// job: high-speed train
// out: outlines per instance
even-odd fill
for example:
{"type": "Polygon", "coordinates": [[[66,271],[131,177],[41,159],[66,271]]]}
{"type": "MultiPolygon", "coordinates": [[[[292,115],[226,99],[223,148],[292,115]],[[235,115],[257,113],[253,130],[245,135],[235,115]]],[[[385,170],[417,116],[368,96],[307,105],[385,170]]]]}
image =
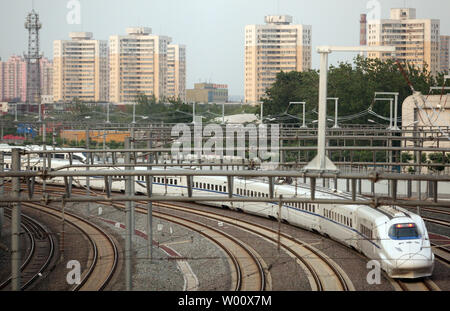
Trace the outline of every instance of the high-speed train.
{"type": "MultiPolygon", "coordinates": [[[[392,278],[417,278],[431,276],[434,266],[434,259],[427,230],[424,221],[420,216],[397,206],[381,206],[375,209],[365,205],[349,205],[339,204],[340,199],[352,197],[348,193],[316,187],[316,199],[336,199],[336,204],[294,203],[283,203],[281,213],[281,219],[289,224],[310,230],[338,241],[362,253],[369,258],[378,261],[382,269],[392,278]]],[[[214,202],[198,202],[204,204],[244,212],[274,219],[278,219],[279,204],[275,201],[268,203],[232,202],[228,201],[214,202]]],[[[230,186],[226,177],[220,176],[194,176],[192,182],[192,194],[200,196],[227,196],[230,186]]],[[[186,176],[153,176],[152,189],[154,194],[163,195],[188,196],[186,176]]],[[[232,184],[232,194],[236,197],[269,197],[269,186],[266,181],[259,179],[246,179],[235,177],[232,184]]],[[[287,184],[274,184],[274,197],[281,195],[285,198],[311,198],[309,185],[297,183],[297,185],[287,184]]],[[[111,169],[118,173],[111,180],[111,191],[124,191],[125,183],[120,173],[125,169],[119,165],[111,169]]],[[[105,190],[104,177],[89,177],[89,186],[94,189],[105,190]]],[[[146,193],[145,176],[136,176],[135,181],[135,193],[146,193]]],[[[42,170],[42,158],[32,158],[29,170],[42,170]]],[[[68,164],[67,159],[55,159],[50,162],[53,169],[68,164]]],[[[74,185],[83,187],[87,185],[85,176],[72,179],[74,185]]],[[[54,178],[45,182],[64,185],[64,178],[54,178]]],[[[10,158],[5,158],[6,169],[10,168],[10,158]]],[[[135,171],[148,169],[137,164],[135,171]]],[[[85,168],[75,168],[64,168],[64,170],[78,170],[85,168]]],[[[23,160],[22,167],[30,164],[23,160]]],[[[105,170],[105,167],[89,169],[105,170]]],[[[163,170],[154,166],[153,170],[163,170]]],[[[179,168],[180,172],[185,169],[179,168]]]]}

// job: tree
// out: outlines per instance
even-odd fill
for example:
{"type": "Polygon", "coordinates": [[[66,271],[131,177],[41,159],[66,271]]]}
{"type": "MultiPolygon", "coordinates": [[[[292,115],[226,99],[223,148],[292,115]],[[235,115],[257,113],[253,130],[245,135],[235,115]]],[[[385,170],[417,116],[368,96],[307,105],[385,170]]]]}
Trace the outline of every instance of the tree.
{"type": "MultiPolygon", "coordinates": [[[[357,114],[371,107],[375,113],[388,117],[390,113],[390,105],[388,101],[374,103],[375,92],[399,92],[398,108],[401,115],[401,105],[406,98],[412,94],[411,90],[397,63],[392,60],[382,61],[378,59],[371,59],[357,56],[352,64],[343,61],[336,66],[330,66],[328,80],[328,97],[339,97],[339,116],[348,116],[357,114]]],[[[319,71],[310,70],[305,72],[279,72],[273,85],[266,91],[266,95],[263,99],[265,115],[278,115],[283,114],[291,101],[307,101],[306,112],[312,118],[317,119],[318,88],[319,84],[319,71]]],[[[430,87],[435,85],[436,81],[428,72],[426,68],[420,69],[411,64],[402,64],[403,68],[416,91],[427,93],[430,87]]],[[[289,114],[302,114],[302,108],[298,105],[289,109],[289,114]]],[[[334,103],[330,100],[327,107],[328,115],[333,117],[334,103]]],[[[351,122],[367,123],[367,116],[362,116],[351,122]]]]}
{"type": "MultiPolygon", "coordinates": [[[[428,155],[429,163],[437,164],[440,163],[444,164],[449,163],[449,159],[444,153],[438,152],[434,152],[436,153],[429,153],[428,155]]],[[[445,168],[445,166],[429,166],[429,169],[432,171],[436,172],[440,172],[444,170],[445,168]]]]}

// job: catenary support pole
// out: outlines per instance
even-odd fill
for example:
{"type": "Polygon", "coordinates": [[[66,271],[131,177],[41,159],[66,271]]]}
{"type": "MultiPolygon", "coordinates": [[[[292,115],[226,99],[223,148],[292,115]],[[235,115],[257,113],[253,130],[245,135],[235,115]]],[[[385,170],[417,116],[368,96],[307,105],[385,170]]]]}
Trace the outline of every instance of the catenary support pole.
{"type": "MultiPolygon", "coordinates": [[[[89,150],[90,148],[90,133],[89,129],[90,128],[86,129],[86,141],[85,139],[86,145],[86,149],[89,150]]],[[[86,192],[89,197],[90,194],[90,177],[86,177],[86,192]]],[[[91,161],[91,153],[87,153],[86,156],[87,165],[88,164],[93,164],[91,161]]],[[[89,216],[90,214],[90,204],[88,201],[87,206],[87,210],[89,216]]],[[[89,170],[89,166],[87,166],[86,168],[87,172],[89,170]]]]}
{"type": "MultiPolygon", "coordinates": [[[[147,204],[147,227],[148,237],[147,241],[148,255],[151,262],[153,255],[152,247],[153,241],[153,223],[152,212],[153,208],[152,203],[150,200],[147,204]]],[[[152,189],[153,177],[149,175],[148,185],[149,189],[147,190],[149,191],[148,195],[151,196],[152,194],[152,189]]],[[[148,137],[147,146],[150,150],[153,146],[151,135],[152,135],[151,131],[148,131],[148,137]]],[[[153,154],[149,153],[147,157],[148,157],[148,162],[149,164],[153,164],[153,154]]],[[[150,170],[153,168],[150,166],[146,169],[150,170]]]]}
{"type": "MultiPolygon", "coordinates": [[[[132,288],[131,260],[132,252],[132,227],[131,208],[132,204],[131,200],[126,202],[125,215],[126,236],[125,239],[125,276],[126,290],[131,292],[132,288]]],[[[131,176],[125,176],[125,189],[126,195],[131,196],[131,176]]],[[[125,137],[125,149],[130,149],[130,137],[125,137]]],[[[125,164],[130,164],[130,152],[125,153],[125,164]]],[[[124,170],[129,170],[132,168],[127,166],[124,170]]]]}
{"type": "MultiPolygon", "coordinates": [[[[19,291],[21,287],[21,281],[20,270],[21,264],[20,243],[21,203],[14,203],[12,208],[11,231],[11,282],[13,291],[19,291]]],[[[11,165],[13,171],[20,171],[20,149],[12,149],[12,167],[11,165]]],[[[20,177],[12,177],[12,185],[13,195],[16,199],[20,197],[20,177]]]]}

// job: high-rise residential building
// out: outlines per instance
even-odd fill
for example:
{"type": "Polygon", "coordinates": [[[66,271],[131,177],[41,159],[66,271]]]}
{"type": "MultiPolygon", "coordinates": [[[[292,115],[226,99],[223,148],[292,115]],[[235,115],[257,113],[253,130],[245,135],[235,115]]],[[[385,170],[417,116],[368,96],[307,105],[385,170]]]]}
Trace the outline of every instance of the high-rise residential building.
{"type": "Polygon", "coordinates": [[[442,35],[440,38],[440,43],[441,41],[440,48],[440,71],[442,72],[446,72],[448,73],[450,65],[450,58],[449,54],[450,50],[450,36],[446,35],[442,35]]]}
{"type": "Polygon", "coordinates": [[[69,102],[76,98],[82,101],[91,102],[108,101],[108,50],[107,41],[95,40],[91,32],[73,32],[69,35],[72,40],[55,40],[53,47],[54,56],[53,63],[53,93],[55,101],[69,102]]]}
{"type": "Polygon", "coordinates": [[[0,97],[1,101],[15,101],[26,102],[27,98],[27,63],[25,59],[21,56],[13,55],[5,62],[0,62],[0,97]]]}
{"type": "Polygon", "coordinates": [[[167,61],[167,69],[166,92],[166,97],[175,99],[179,99],[185,102],[186,92],[186,49],[184,45],[174,44],[168,44],[167,61]]]}
{"type": "Polygon", "coordinates": [[[172,41],[170,37],[151,34],[151,28],[145,27],[134,27],[132,28],[127,28],[127,35],[122,36],[118,35],[110,36],[110,101],[114,103],[128,103],[135,102],[138,95],[145,95],[149,96],[153,95],[158,99],[166,97],[167,69],[167,64],[168,44],[172,41]]]}
{"type": "Polygon", "coordinates": [[[53,95],[53,61],[46,59],[48,58],[42,57],[40,60],[40,67],[41,80],[40,78],[41,86],[41,95],[53,95]]]}
{"type": "Polygon", "coordinates": [[[390,12],[390,19],[367,20],[367,42],[369,46],[396,46],[396,54],[383,52],[370,52],[366,54],[370,58],[379,58],[383,60],[395,57],[401,61],[411,63],[419,68],[423,68],[426,64],[429,72],[434,75],[440,70],[440,53],[439,49],[440,33],[440,20],[434,19],[416,19],[416,9],[412,8],[393,8],[390,12]]]}
{"type": "Polygon", "coordinates": [[[292,17],[288,15],[278,15],[274,16],[265,16],[265,25],[246,25],[245,30],[245,102],[248,104],[256,105],[265,94],[265,91],[275,82],[277,73],[281,71],[287,72],[292,71],[305,71],[311,69],[311,36],[312,26],[306,25],[292,24],[292,17]]]}

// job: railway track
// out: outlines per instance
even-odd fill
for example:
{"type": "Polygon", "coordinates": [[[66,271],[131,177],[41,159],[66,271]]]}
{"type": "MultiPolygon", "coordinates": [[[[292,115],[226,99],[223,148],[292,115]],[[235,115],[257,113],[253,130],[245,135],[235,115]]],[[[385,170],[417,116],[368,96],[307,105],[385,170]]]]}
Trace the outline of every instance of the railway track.
{"type": "Polygon", "coordinates": [[[416,281],[408,280],[397,280],[395,281],[402,291],[440,291],[439,287],[433,282],[431,280],[427,279],[423,279],[423,280],[416,281]]]}
{"type": "MultiPolygon", "coordinates": [[[[21,276],[21,290],[25,290],[29,288],[34,284],[42,277],[44,272],[48,269],[51,261],[55,254],[55,243],[52,235],[45,226],[32,218],[23,214],[21,215],[21,226],[28,237],[29,241],[29,251],[23,263],[20,268],[21,276]]],[[[10,285],[13,277],[10,277],[0,284],[0,290],[9,290],[11,289],[10,285]]],[[[11,219],[11,209],[6,208],[5,216],[11,219]]]]}
{"type": "MultiPolygon", "coordinates": [[[[280,236],[280,245],[291,257],[295,258],[297,262],[307,274],[310,286],[313,291],[341,291],[354,290],[354,286],[349,278],[340,267],[323,253],[304,242],[282,233],[280,236]]],[[[185,212],[199,216],[224,222],[256,235],[260,236],[274,244],[278,244],[278,232],[260,225],[229,217],[223,216],[213,212],[199,211],[173,204],[161,203],[154,203],[154,205],[185,212]]],[[[152,213],[158,217],[165,217],[170,221],[179,221],[180,218],[170,220],[166,217],[175,217],[167,213],[157,212],[152,213]]],[[[84,195],[84,189],[72,189],[73,193],[79,192],[84,195]]],[[[63,188],[56,186],[52,187],[55,191],[63,192],[63,188]]],[[[147,213],[147,210],[137,207],[136,211],[142,213],[147,213]]],[[[245,275],[254,275],[256,268],[252,268],[249,273],[245,273],[245,275]]],[[[123,204],[114,203],[115,207],[124,208],[123,204]]],[[[100,198],[98,203],[106,204],[110,204],[103,201],[100,198]]],[[[261,278],[259,282],[251,281],[255,284],[262,283],[261,278]]],[[[233,263],[235,271],[240,271],[233,263]]],[[[188,224],[184,218],[185,225],[188,226],[193,224],[188,224]]],[[[239,280],[239,276],[233,279],[239,280]]],[[[93,189],[92,193],[97,193],[93,189]]],[[[261,271],[257,274],[261,275],[261,271]]],[[[237,284],[234,288],[238,288],[237,284]]],[[[263,288],[262,284],[259,288],[263,288]]]]}
{"type": "MultiPolygon", "coordinates": [[[[307,274],[312,290],[320,291],[325,290],[355,290],[350,280],[341,269],[324,254],[311,246],[288,235],[280,233],[280,246],[303,267],[307,274]]],[[[278,232],[258,224],[252,223],[246,221],[217,214],[209,211],[207,212],[183,207],[179,205],[164,203],[153,203],[155,205],[169,209],[185,212],[189,214],[207,218],[226,223],[259,236],[276,244],[278,243],[278,232]]],[[[135,208],[139,212],[146,212],[146,210],[141,208],[135,208]]]]}
{"type": "MultiPolygon", "coordinates": [[[[268,285],[264,267],[266,266],[260,256],[249,246],[228,234],[196,221],[190,220],[165,213],[157,212],[153,212],[154,216],[167,221],[181,225],[195,231],[211,240],[226,252],[229,258],[230,265],[232,272],[232,286],[231,290],[240,291],[262,291],[271,289],[269,283],[268,285]]],[[[142,213],[147,213],[146,210],[140,208],[135,210],[142,213]]]]}
{"type": "MultiPolygon", "coordinates": [[[[267,277],[265,271],[267,267],[260,256],[249,246],[243,243],[237,239],[225,233],[197,222],[167,214],[154,212],[153,215],[167,221],[181,225],[199,233],[218,245],[228,256],[232,273],[232,285],[231,290],[242,291],[258,291],[271,290],[271,286],[270,277],[267,277]]],[[[63,192],[63,188],[56,186],[47,186],[47,190],[51,190],[63,192]]],[[[114,203],[116,207],[124,209],[126,204],[114,203]]],[[[74,193],[78,192],[81,194],[83,190],[77,189],[73,189],[74,193]]],[[[141,213],[147,212],[144,210],[140,210],[141,213]]],[[[97,192],[93,191],[94,195],[97,192]]]]}
{"type": "MultiPolygon", "coordinates": [[[[77,291],[98,291],[102,290],[107,286],[115,271],[118,263],[118,249],[113,239],[104,231],[96,225],[80,217],[70,213],[64,212],[65,221],[82,231],[88,240],[92,247],[92,256],[89,256],[87,267],[81,276],[81,280],[80,284],[75,285],[72,290],[77,291]]],[[[62,219],[62,212],[53,208],[41,204],[31,203],[22,203],[23,205],[34,209],[60,220],[62,219]]]]}

